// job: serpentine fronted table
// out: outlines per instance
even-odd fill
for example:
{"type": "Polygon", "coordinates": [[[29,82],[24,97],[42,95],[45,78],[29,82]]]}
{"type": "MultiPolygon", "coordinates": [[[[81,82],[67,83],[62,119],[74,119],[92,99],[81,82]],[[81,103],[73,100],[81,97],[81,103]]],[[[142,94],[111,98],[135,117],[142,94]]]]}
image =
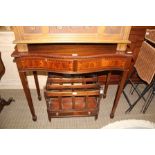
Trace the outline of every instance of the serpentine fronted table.
{"type": "Polygon", "coordinates": [[[121,77],[116,94],[112,109],[110,115],[111,118],[113,118],[116,109],[119,102],[119,99],[123,89],[129,70],[131,66],[132,58],[132,54],[129,52],[122,52],[116,51],[116,45],[91,44],[50,44],[52,45],[46,44],[48,45],[29,45],[29,52],[18,52],[17,48],[13,53],[11,57],[14,57],[14,62],[16,62],[20,77],[30,110],[32,115],[32,119],[35,121],[37,120],[37,116],[36,116],[34,107],[30,91],[27,79],[27,72],[33,72],[39,100],[41,100],[41,96],[40,91],[38,79],[37,75],[38,71],[49,72],[68,74],[81,74],[105,71],[110,71],[117,70],[122,72],[121,77]]]}

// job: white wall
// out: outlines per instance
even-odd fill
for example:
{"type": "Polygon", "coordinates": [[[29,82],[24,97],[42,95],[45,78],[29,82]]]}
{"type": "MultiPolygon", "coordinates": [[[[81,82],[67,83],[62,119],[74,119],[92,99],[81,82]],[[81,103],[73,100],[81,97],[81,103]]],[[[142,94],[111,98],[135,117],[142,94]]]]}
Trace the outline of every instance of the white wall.
{"type": "MultiPolygon", "coordinates": [[[[0,82],[0,89],[22,89],[21,81],[20,80],[17,69],[16,65],[17,64],[13,62],[13,57],[11,57],[11,55],[14,50],[15,44],[13,44],[14,37],[14,33],[10,31],[0,31],[0,49],[2,58],[5,68],[5,73],[0,82]]],[[[41,76],[40,74],[39,78],[40,88],[42,89],[46,82],[46,76],[41,76]]],[[[34,89],[35,87],[34,80],[33,76],[29,76],[28,78],[29,86],[30,88],[34,89]]]]}

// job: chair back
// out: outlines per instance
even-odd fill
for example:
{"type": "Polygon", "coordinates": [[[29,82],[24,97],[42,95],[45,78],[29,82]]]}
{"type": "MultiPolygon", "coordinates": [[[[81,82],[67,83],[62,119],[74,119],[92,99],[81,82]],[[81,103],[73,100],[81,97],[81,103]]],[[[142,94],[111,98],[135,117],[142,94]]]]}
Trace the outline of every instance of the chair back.
{"type": "Polygon", "coordinates": [[[140,78],[149,84],[150,84],[155,74],[155,48],[146,41],[143,41],[141,48],[136,61],[134,67],[135,67],[140,78]]]}

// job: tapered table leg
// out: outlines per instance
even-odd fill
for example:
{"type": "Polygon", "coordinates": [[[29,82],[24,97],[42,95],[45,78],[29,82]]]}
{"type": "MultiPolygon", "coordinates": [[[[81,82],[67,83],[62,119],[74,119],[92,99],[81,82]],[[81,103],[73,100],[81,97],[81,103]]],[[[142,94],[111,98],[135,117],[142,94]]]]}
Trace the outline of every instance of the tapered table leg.
{"type": "Polygon", "coordinates": [[[119,85],[117,91],[113,105],[112,110],[110,116],[110,118],[113,118],[114,116],[115,111],[117,107],[121,94],[123,91],[124,85],[127,77],[128,71],[124,71],[119,85]]]}
{"type": "Polygon", "coordinates": [[[33,121],[36,121],[37,120],[37,116],[36,116],[33,104],[31,95],[28,83],[26,73],[24,72],[19,72],[19,74],[22,84],[26,98],[31,112],[33,121]]]}
{"type": "Polygon", "coordinates": [[[38,96],[38,100],[41,100],[41,96],[39,84],[38,80],[37,71],[33,71],[34,78],[37,91],[38,96]]]}
{"type": "Polygon", "coordinates": [[[106,96],[109,84],[111,76],[111,72],[109,72],[107,76],[104,90],[103,98],[106,98],[106,96]]]}

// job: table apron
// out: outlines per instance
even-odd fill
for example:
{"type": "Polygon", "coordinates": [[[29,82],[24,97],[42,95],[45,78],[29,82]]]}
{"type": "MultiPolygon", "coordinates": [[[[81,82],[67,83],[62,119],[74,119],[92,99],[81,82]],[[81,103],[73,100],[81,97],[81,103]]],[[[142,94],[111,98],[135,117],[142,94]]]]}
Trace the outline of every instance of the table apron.
{"type": "Polygon", "coordinates": [[[120,58],[115,57],[107,58],[103,57],[99,58],[83,59],[63,59],[47,58],[37,57],[33,58],[29,57],[19,57],[21,58],[16,58],[15,61],[17,63],[18,69],[19,71],[24,72],[22,71],[35,70],[52,72],[65,73],[71,74],[88,73],[101,71],[108,70],[119,70],[123,71],[128,70],[129,66],[130,66],[131,60],[125,57],[120,58]]]}

